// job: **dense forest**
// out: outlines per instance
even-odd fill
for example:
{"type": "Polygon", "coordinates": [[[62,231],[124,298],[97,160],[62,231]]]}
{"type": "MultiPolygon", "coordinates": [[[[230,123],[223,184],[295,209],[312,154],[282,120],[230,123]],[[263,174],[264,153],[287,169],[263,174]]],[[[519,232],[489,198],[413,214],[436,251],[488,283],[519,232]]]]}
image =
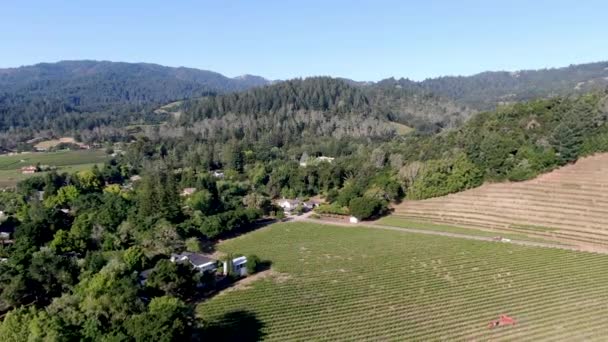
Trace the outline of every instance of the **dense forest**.
{"type": "Polygon", "coordinates": [[[120,127],[128,124],[157,123],[167,119],[153,112],[157,107],[172,101],[201,96],[212,93],[222,93],[242,90],[269,83],[261,77],[247,76],[236,78],[229,78],[213,72],[187,68],[173,68],[152,64],[144,64],[86,61],[66,61],[57,63],[46,63],[11,69],[0,69],[0,132],[13,133],[8,139],[15,137],[31,137],[37,132],[47,130],[59,135],[64,133],[109,126],[120,127]]]}

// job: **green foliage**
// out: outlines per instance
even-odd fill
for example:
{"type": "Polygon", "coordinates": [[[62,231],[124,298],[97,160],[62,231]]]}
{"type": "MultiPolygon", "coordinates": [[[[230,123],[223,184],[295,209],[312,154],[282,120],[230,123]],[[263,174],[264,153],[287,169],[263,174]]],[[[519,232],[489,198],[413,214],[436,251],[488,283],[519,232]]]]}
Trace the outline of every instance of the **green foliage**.
{"type": "Polygon", "coordinates": [[[326,204],[322,204],[316,208],[315,207],[315,212],[319,213],[320,214],[328,214],[343,215],[347,215],[350,213],[348,207],[344,207],[339,204],[336,202],[337,203],[326,204]]]}
{"type": "Polygon", "coordinates": [[[146,312],[132,316],[128,320],[125,324],[128,336],[135,341],[162,341],[167,342],[185,340],[190,338],[191,328],[191,315],[190,310],[187,305],[177,298],[166,296],[153,298],[151,301],[146,312]]]}
{"type": "Polygon", "coordinates": [[[4,319],[0,325],[0,340],[7,342],[21,342],[30,340],[30,330],[29,328],[32,321],[36,315],[36,310],[32,308],[21,307],[7,313],[4,319]]]}
{"type": "Polygon", "coordinates": [[[188,263],[175,263],[165,259],[158,262],[151,272],[145,286],[166,295],[170,295],[185,299],[190,297],[196,289],[195,272],[188,263]]]}
{"type": "Polygon", "coordinates": [[[251,275],[255,273],[260,270],[259,269],[261,262],[260,258],[256,255],[252,254],[247,256],[247,260],[246,265],[247,273],[251,275]]]}
{"type": "Polygon", "coordinates": [[[463,153],[455,158],[447,160],[436,160],[427,162],[422,171],[408,190],[408,197],[412,199],[422,199],[432,197],[440,196],[478,186],[483,182],[483,174],[463,153]]]}
{"type": "Polygon", "coordinates": [[[136,246],[132,246],[125,251],[123,255],[123,260],[124,262],[130,270],[134,270],[138,271],[143,270],[147,262],[147,259],[142,248],[136,246]]]}
{"type": "Polygon", "coordinates": [[[194,252],[197,253],[202,251],[202,245],[200,240],[196,237],[190,237],[192,238],[188,238],[185,242],[186,250],[190,252],[194,252]]]}
{"type": "Polygon", "coordinates": [[[58,190],[56,195],[47,197],[44,201],[44,205],[48,208],[62,208],[68,206],[78,197],[80,193],[77,187],[73,185],[68,185],[62,187],[58,190]]]}
{"type": "Polygon", "coordinates": [[[386,207],[385,203],[382,201],[374,198],[364,197],[358,197],[352,199],[349,204],[349,210],[350,214],[360,220],[364,220],[381,214],[385,211],[386,207]]]}

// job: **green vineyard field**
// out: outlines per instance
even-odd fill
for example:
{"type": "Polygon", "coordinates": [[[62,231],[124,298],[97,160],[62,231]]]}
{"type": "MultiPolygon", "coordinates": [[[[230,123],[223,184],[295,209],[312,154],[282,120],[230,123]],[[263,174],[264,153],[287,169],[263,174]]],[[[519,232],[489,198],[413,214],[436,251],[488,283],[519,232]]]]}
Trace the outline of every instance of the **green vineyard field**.
{"type": "Polygon", "coordinates": [[[272,271],[265,277],[239,288],[221,294],[199,305],[196,313],[210,326],[233,326],[229,333],[240,339],[251,337],[277,341],[294,340],[396,340],[478,340],[604,340],[608,333],[608,255],[531,247],[357,227],[341,227],[308,223],[286,223],[274,225],[220,244],[221,251],[248,254],[253,253],[272,263],[272,271]],[[517,320],[517,325],[488,329],[487,324],[501,314],[510,315],[517,320]],[[241,325],[237,317],[247,317],[248,321],[241,325]]]}

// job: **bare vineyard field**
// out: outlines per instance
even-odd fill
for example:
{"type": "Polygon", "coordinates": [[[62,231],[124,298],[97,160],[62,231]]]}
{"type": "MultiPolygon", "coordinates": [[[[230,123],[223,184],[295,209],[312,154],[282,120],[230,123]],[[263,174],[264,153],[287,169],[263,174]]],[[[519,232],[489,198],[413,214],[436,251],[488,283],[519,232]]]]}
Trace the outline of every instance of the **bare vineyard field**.
{"type": "Polygon", "coordinates": [[[218,245],[222,251],[257,255],[272,262],[272,276],[263,278],[242,288],[221,294],[198,306],[197,313],[210,326],[236,324],[235,317],[249,316],[249,323],[231,332],[241,338],[248,334],[268,340],[489,340],[602,340],[608,335],[608,255],[547,248],[537,248],[393,231],[383,231],[361,227],[343,227],[306,223],[286,223],[274,225],[218,245]],[[501,314],[507,314],[517,319],[517,325],[488,330],[487,323],[501,314]]]}
{"type": "Polygon", "coordinates": [[[435,223],[484,228],[510,233],[523,234],[581,245],[596,245],[602,248],[608,248],[608,190],[608,154],[600,154],[579,160],[576,164],[569,165],[529,181],[514,183],[487,184],[478,188],[442,197],[418,201],[406,201],[395,207],[394,216],[405,219],[422,220],[435,223]]]}

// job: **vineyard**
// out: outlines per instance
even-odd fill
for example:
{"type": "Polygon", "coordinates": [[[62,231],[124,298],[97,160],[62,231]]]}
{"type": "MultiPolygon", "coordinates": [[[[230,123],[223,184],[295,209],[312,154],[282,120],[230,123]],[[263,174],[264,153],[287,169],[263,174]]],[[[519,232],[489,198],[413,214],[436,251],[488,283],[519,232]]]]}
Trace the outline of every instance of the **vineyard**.
{"type": "Polygon", "coordinates": [[[221,294],[198,306],[197,313],[210,326],[232,326],[232,337],[243,339],[247,336],[277,341],[298,340],[522,340],[603,340],[608,333],[608,259],[607,255],[543,248],[535,248],[496,243],[356,227],[327,226],[308,223],[285,223],[272,226],[223,243],[218,247],[222,251],[257,255],[272,262],[271,275],[240,288],[221,294]],[[488,323],[498,318],[502,313],[517,319],[517,325],[488,329],[488,323]],[[248,317],[246,324],[240,325],[238,317],[248,317]]]}
{"type": "Polygon", "coordinates": [[[518,183],[507,183],[487,184],[478,188],[442,197],[419,201],[405,201],[395,208],[395,217],[472,227],[476,227],[529,235],[583,245],[595,245],[608,248],[608,154],[600,154],[579,160],[576,164],[566,166],[532,180],[518,183]]]}

